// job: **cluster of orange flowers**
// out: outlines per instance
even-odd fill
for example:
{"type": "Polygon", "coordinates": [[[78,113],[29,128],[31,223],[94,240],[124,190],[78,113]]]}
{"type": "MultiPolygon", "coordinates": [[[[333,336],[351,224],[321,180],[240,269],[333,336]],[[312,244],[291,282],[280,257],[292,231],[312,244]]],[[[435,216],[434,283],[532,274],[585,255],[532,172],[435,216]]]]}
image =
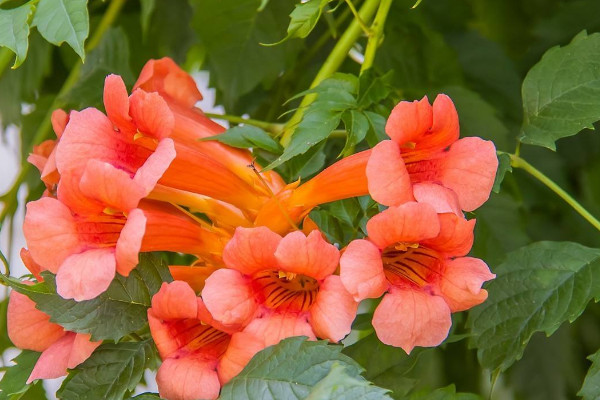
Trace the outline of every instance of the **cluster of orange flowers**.
{"type": "MultiPolygon", "coordinates": [[[[466,257],[472,246],[475,220],[467,220],[462,212],[476,209],[488,199],[498,164],[493,143],[477,138],[459,138],[458,116],[450,98],[440,94],[432,105],[426,100],[398,103],[387,122],[386,131],[390,138],[371,149],[343,158],[306,182],[286,183],[275,171],[261,172],[251,153],[213,141],[198,141],[225,131],[194,105],[202,98],[191,77],[168,58],[148,61],[129,96],[120,76],[107,76],[103,95],[106,114],[94,108],[71,112],[55,111],[51,120],[58,139],[38,145],[28,160],[38,167],[47,189],[42,199],[28,203],[24,227],[28,250],[21,251],[24,262],[39,281],[43,269],[56,274],[57,293],[65,299],[91,300],[105,291],[117,273],[126,276],[137,266],[139,252],[166,251],[192,254],[197,260],[191,265],[170,265],[173,282],[163,284],[147,313],[151,332],[163,362],[156,375],[160,393],[166,399],[217,398],[222,385],[242,370],[255,353],[287,337],[300,335],[338,342],[349,333],[361,299],[384,297],[374,313],[373,324],[380,341],[410,351],[415,346],[436,346],[446,338],[451,324],[450,314],[483,302],[487,295],[481,284],[494,276],[480,259],[466,257]],[[387,208],[367,222],[368,237],[353,241],[343,250],[328,242],[308,214],[317,205],[366,194],[387,208]]],[[[89,335],[66,331],[52,322],[24,295],[12,292],[8,312],[9,335],[17,347],[43,352],[28,380],[58,377],[90,356],[100,343],[90,341],[89,335]]]]}

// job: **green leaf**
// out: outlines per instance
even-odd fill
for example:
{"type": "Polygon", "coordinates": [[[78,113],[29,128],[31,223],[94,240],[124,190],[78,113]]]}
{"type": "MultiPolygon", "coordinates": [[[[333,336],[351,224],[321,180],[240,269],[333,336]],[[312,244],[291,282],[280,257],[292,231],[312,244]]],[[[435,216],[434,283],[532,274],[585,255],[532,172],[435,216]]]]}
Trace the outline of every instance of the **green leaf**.
{"type": "Polygon", "coordinates": [[[62,326],[67,330],[82,333],[90,333],[95,341],[107,339],[117,341],[126,335],[139,329],[147,324],[147,310],[151,305],[151,298],[157,292],[164,281],[168,282],[172,280],[167,267],[163,261],[150,254],[142,254],[138,265],[127,278],[118,274],[107,290],[96,298],[91,300],[78,302],[64,299],[56,293],[54,275],[44,273],[45,282],[34,285],[26,285],[13,278],[2,278],[14,289],[26,295],[36,303],[36,307],[50,316],[52,321],[62,326]]]}
{"type": "Polygon", "coordinates": [[[89,32],[89,19],[87,7],[87,0],[40,0],[33,20],[33,24],[45,39],[59,47],[63,42],[67,42],[79,56],[82,60],[85,60],[85,55],[84,42],[88,36],[89,32]]]}
{"type": "Polygon", "coordinates": [[[336,363],[332,365],[330,372],[326,377],[316,384],[309,394],[306,400],[319,400],[323,399],[334,400],[370,400],[392,400],[387,394],[388,390],[374,386],[363,378],[349,375],[346,371],[346,368],[336,363]]]}
{"type": "Polygon", "coordinates": [[[433,392],[425,393],[421,393],[415,394],[410,396],[409,400],[482,400],[482,398],[478,395],[470,393],[457,393],[454,384],[446,387],[434,390],[433,392]]]}
{"type": "Polygon", "coordinates": [[[592,361],[592,365],[589,370],[586,376],[581,389],[576,395],[583,397],[584,400],[597,400],[600,396],[600,350],[587,358],[592,361]]]}
{"type": "Polygon", "coordinates": [[[366,140],[370,147],[374,147],[378,143],[383,140],[385,140],[389,137],[385,134],[385,127],[387,120],[385,117],[377,113],[369,111],[365,111],[364,114],[367,119],[368,119],[370,128],[369,129],[366,136],[366,140]]]}
{"type": "Polygon", "coordinates": [[[8,302],[9,298],[7,297],[0,302],[0,354],[2,354],[7,348],[13,346],[8,336],[7,325],[7,312],[8,302]]]}
{"type": "Polygon", "coordinates": [[[386,99],[390,94],[392,90],[391,82],[393,75],[393,71],[389,71],[385,74],[381,76],[377,76],[372,68],[371,68],[361,74],[359,79],[360,83],[359,84],[358,107],[361,109],[365,109],[386,99]]]}
{"type": "Polygon", "coordinates": [[[508,254],[506,260],[494,270],[498,277],[486,286],[490,296],[483,304],[473,309],[470,314],[469,323],[475,338],[474,343],[478,350],[478,359],[485,368],[505,370],[522,356],[525,347],[534,333],[541,330],[550,336],[564,321],[573,321],[582,313],[590,299],[600,297],[600,249],[594,249],[570,242],[538,242],[508,254]]]}
{"type": "Polygon", "coordinates": [[[504,179],[506,172],[512,172],[511,161],[510,157],[507,153],[502,153],[497,156],[499,162],[497,170],[495,179],[492,190],[496,193],[500,192],[501,185],[504,179]]]}
{"type": "Polygon", "coordinates": [[[290,15],[291,20],[287,30],[287,34],[284,38],[277,42],[269,45],[270,46],[279,44],[291,38],[306,38],[314,28],[320,17],[325,7],[329,2],[329,0],[310,0],[308,1],[297,4],[290,15]]]}
{"type": "Polygon", "coordinates": [[[89,358],[70,372],[57,393],[58,397],[65,400],[101,399],[110,400],[121,400],[126,392],[134,390],[142,378],[145,369],[150,366],[154,367],[158,356],[152,341],[137,342],[106,343],[97,348],[89,358]]]}
{"type": "Polygon", "coordinates": [[[243,371],[222,388],[220,400],[233,400],[242,399],[255,400],[284,399],[289,400],[306,398],[316,384],[327,376],[333,365],[337,364],[345,368],[346,374],[355,378],[359,376],[361,369],[352,359],[340,353],[342,346],[329,345],[323,341],[308,341],[303,337],[292,337],[281,341],[278,345],[268,347],[255,355],[243,371]]]}
{"type": "Polygon", "coordinates": [[[34,3],[27,3],[12,9],[0,9],[0,46],[4,46],[13,51],[16,55],[15,63],[12,68],[16,68],[20,66],[25,59],[27,55],[29,44],[29,36],[30,30],[28,22],[35,9],[34,3]]]}
{"type": "Polygon", "coordinates": [[[41,354],[40,353],[27,350],[23,350],[13,361],[17,364],[8,369],[0,382],[0,400],[18,399],[29,389],[30,385],[26,384],[26,382],[30,375],[35,365],[41,354]]]}
{"type": "Polygon", "coordinates": [[[231,128],[220,134],[200,139],[200,141],[218,141],[233,147],[242,148],[260,148],[275,154],[281,153],[282,149],[278,142],[274,140],[271,136],[262,129],[255,126],[248,125],[232,127],[231,128]]]}
{"type": "Polygon", "coordinates": [[[338,126],[345,111],[356,106],[356,96],[358,89],[358,78],[350,74],[336,73],[320,83],[317,87],[299,94],[297,97],[309,94],[316,94],[317,98],[308,106],[300,123],[296,126],[291,140],[282,155],[265,168],[271,169],[276,167],[296,156],[305,153],[312,147],[326,139],[338,126]]]}
{"type": "Polygon", "coordinates": [[[208,61],[211,71],[211,76],[222,93],[225,107],[229,110],[241,96],[251,91],[261,83],[268,84],[276,79],[288,64],[294,61],[297,47],[290,42],[280,46],[270,47],[263,46],[259,43],[272,43],[285,35],[285,28],[281,22],[281,17],[288,14],[293,2],[281,0],[268,3],[264,10],[259,12],[261,0],[195,0],[191,2],[195,9],[193,25],[202,43],[206,47],[208,61]]]}
{"type": "Polygon", "coordinates": [[[354,344],[345,348],[343,352],[359,363],[365,370],[364,376],[368,380],[379,386],[391,389],[396,397],[404,396],[413,389],[417,382],[412,376],[407,375],[415,366],[421,354],[430,350],[427,349],[417,348],[408,356],[402,349],[386,345],[380,342],[374,332],[365,338],[360,340],[354,344]]]}
{"type": "Polygon", "coordinates": [[[522,90],[524,110],[524,120],[521,138],[522,142],[546,147],[552,150],[556,149],[555,140],[576,134],[585,128],[593,129],[593,122],[600,120],[600,76],[596,72],[600,67],[600,33],[588,35],[585,31],[577,35],[569,45],[560,48],[555,47],[547,51],[540,62],[531,69],[524,80],[522,90]]]}
{"type": "Polygon", "coordinates": [[[343,113],[341,117],[347,132],[347,137],[342,153],[343,156],[351,155],[354,151],[355,146],[365,138],[370,126],[367,118],[362,112],[355,110],[348,110],[343,113]]]}
{"type": "Polygon", "coordinates": [[[126,83],[133,83],[133,75],[129,66],[129,50],[128,39],[123,29],[119,28],[110,28],[103,36],[101,41],[98,46],[89,53],[86,63],[82,66],[79,78],[71,90],[60,99],[76,108],[80,108],[94,106],[103,109],[103,94],[104,82],[107,75],[112,74],[120,75],[126,83]]]}

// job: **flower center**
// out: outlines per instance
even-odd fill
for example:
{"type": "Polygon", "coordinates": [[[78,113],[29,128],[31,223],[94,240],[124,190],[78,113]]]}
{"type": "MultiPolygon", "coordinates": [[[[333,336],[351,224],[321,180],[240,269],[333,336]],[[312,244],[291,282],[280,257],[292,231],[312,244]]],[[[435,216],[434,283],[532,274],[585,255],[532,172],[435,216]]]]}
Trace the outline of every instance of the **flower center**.
{"type": "Polygon", "coordinates": [[[422,287],[430,283],[434,275],[438,275],[439,263],[439,255],[433,250],[423,247],[418,244],[404,243],[396,243],[383,250],[382,255],[384,270],[387,279],[394,285],[410,284],[422,287]]]}
{"type": "Polygon", "coordinates": [[[193,352],[198,352],[210,357],[220,357],[226,350],[230,339],[230,335],[211,326],[197,319],[183,319],[170,322],[170,327],[171,335],[175,340],[179,349],[185,348],[187,350],[193,352]]]}
{"type": "Polygon", "coordinates": [[[319,282],[313,278],[300,274],[282,271],[271,271],[260,271],[253,279],[258,288],[257,292],[262,294],[265,306],[274,309],[290,311],[306,311],[314,302],[319,289],[319,282]]]}

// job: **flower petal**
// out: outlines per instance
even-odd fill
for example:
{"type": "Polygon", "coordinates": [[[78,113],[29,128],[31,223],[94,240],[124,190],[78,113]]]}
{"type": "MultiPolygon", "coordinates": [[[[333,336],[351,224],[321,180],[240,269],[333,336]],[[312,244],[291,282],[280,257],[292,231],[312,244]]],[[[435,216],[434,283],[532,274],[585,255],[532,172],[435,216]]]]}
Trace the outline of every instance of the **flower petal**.
{"type": "Polygon", "coordinates": [[[311,340],[317,340],[308,319],[308,313],[279,313],[266,311],[263,315],[253,320],[243,331],[253,334],[256,337],[262,337],[264,340],[264,346],[267,347],[273,345],[286,338],[296,336],[306,336],[311,340]]]}
{"type": "Polygon", "coordinates": [[[447,336],[451,325],[451,312],[443,298],[439,296],[434,296],[419,290],[406,288],[400,289],[392,288],[390,293],[386,294],[374,313],[373,326],[379,339],[386,344],[402,348],[409,354],[415,346],[431,347],[439,345],[447,336]]]}
{"type": "Polygon", "coordinates": [[[152,312],[156,317],[164,320],[168,320],[188,318],[196,318],[198,311],[197,297],[194,291],[187,283],[180,281],[174,281],[170,283],[163,282],[159,291],[152,297],[152,312]]]}
{"type": "Polygon", "coordinates": [[[107,289],[115,275],[116,264],[114,248],[104,248],[102,249],[90,249],[78,254],[71,255],[62,264],[56,276],[57,292],[60,296],[66,299],[75,299],[76,301],[89,300],[96,297],[107,289]]]}
{"type": "Polygon", "coordinates": [[[157,93],[150,93],[140,89],[136,89],[130,97],[130,114],[139,132],[156,139],[160,139],[169,137],[173,129],[174,123],[174,118],[172,113],[164,99],[157,93]]]}
{"type": "Polygon", "coordinates": [[[54,273],[58,272],[58,268],[69,255],[80,251],[83,247],[78,234],[75,220],[68,208],[57,199],[46,197],[39,200],[28,203],[23,228],[24,233],[31,255],[36,262],[54,273]]]}
{"type": "Polygon", "coordinates": [[[456,193],[452,190],[435,183],[424,182],[422,183],[417,183],[413,185],[413,193],[417,202],[430,204],[438,214],[447,213],[453,213],[459,216],[463,216],[456,193]]]}
{"type": "Polygon", "coordinates": [[[367,163],[366,172],[368,183],[368,190],[374,200],[384,205],[390,206],[399,205],[409,201],[414,201],[410,178],[402,157],[398,144],[389,140],[385,140],[376,145],[372,150],[371,155],[367,163]]]}
{"type": "Polygon", "coordinates": [[[427,95],[419,101],[407,102],[409,101],[403,101],[397,104],[392,111],[386,123],[385,130],[388,136],[393,140],[400,145],[416,141],[430,129],[433,123],[433,110],[428,100],[427,95]]]}
{"type": "MultiPolygon", "coordinates": [[[[100,341],[91,341],[91,335],[87,334],[75,333],[75,337],[68,359],[67,368],[71,369],[75,367],[80,364],[88,358],[89,358],[94,351],[102,342],[100,341]]],[[[74,333],[73,331],[68,333],[74,333]]]]}
{"type": "Polygon", "coordinates": [[[464,217],[449,213],[445,214],[439,214],[440,230],[439,234],[435,238],[427,239],[422,242],[424,245],[444,254],[448,257],[464,256],[470,251],[473,244],[474,237],[473,232],[476,220],[475,219],[467,220],[464,217]]]}
{"type": "Polygon", "coordinates": [[[295,231],[285,236],[281,241],[275,253],[278,264],[281,270],[298,274],[306,275],[318,280],[324,279],[335,271],[339,262],[339,250],[334,246],[326,242],[319,231],[312,231],[307,237],[300,231],[295,231]]]}
{"type": "Polygon", "coordinates": [[[468,137],[459,140],[452,145],[446,154],[439,177],[443,185],[453,190],[457,195],[462,209],[466,211],[473,211],[484,203],[489,197],[495,177],[498,164],[495,147],[493,143],[477,137],[468,137]]]}
{"type": "Polygon", "coordinates": [[[383,268],[381,254],[378,248],[370,242],[366,240],[359,239],[351,242],[347,247],[340,259],[340,278],[344,286],[352,295],[356,301],[361,301],[367,298],[377,298],[381,296],[387,288],[387,283],[383,268]]]}
{"type": "Polygon", "coordinates": [[[250,275],[263,270],[272,268],[276,265],[277,261],[274,255],[282,237],[265,227],[248,228],[238,227],[233,237],[227,244],[223,252],[223,259],[228,268],[232,268],[246,275],[250,275]]]}
{"type": "Polygon", "coordinates": [[[176,157],[176,153],[173,140],[167,138],[161,140],[155,150],[144,163],[136,172],[133,180],[143,188],[143,196],[147,196],[154,188],[159,180],[175,158],[176,157]]]}
{"type": "Polygon", "coordinates": [[[106,77],[104,87],[104,103],[107,115],[113,124],[122,132],[128,134],[134,134],[137,129],[129,114],[129,100],[127,90],[122,78],[118,75],[111,74],[106,77]]]}
{"type": "Polygon", "coordinates": [[[51,117],[51,123],[54,131],[59,139],[62,135],[67,124],[69,120],[69,116],[63,109],[57,109],[52,112],[51,117]]]}
{"type": "Polygon", "coordinates": [[[138,209],[134,209],[127,215],[127,221],[124,226],[117,241],[115,251],[116,263],[116,271],[123,276],[128,276],[131,270],[135,268],[139,261],[139,254],[146,227],[146,218],[142,210],[138,209]]]}
{"type": "Polygon", "coordinates": [[[113,209],[126,212],[136,207],[141,199],[145,196],[144,189],[132,179],[128,173],[109,164],[95,159],[90,159],[87,163],[79,184],[79,187],[84,194],[95,199],[113,209]]]}
{"type": "Polygon", "coordinates": [[[11,291],[7,311],[7,330],[10,339],[15,346],[22,349],[27,349],[40,352],[46,349],[65,334],[64,329],[60,326],[50,322],[50,316],[35,308],[35,303],[26,296],[15,291],[11,291]]]}
{"type": "Polygon", "coordinates": [[[190,356],[184,356],[180,358],[167,358],[159,368],[156,378],[161,398],[172,400],[216,399],[219,394],[221,386],[213,362],[209,362],[190,356]]]}
{"type": "Polygon", "coordinates": [[[469,257],[463,257],[446,261],[445,270],[440,284],[441,294],[445,299],[449,306],[452,312],[463,311],[481,303],[487,298],[487,291],[480,288],[484,282],[495,278],[495,274],[492,274],[487,266],[482,260],[469,257]]]}
{"type": "Polygon", "coordinates": [[[246,332],[237,332],[232,335],[227,349],[220,361],[218,367],[218,373],[221,383],[224,385],[235,376],[241,372],[253,356],[265,347],[262,339],[246,332]]]}
{"type": "Polygon", "coordinates": [[[234,326],[245,326],[254,316],[257,308],[257,304],[251,284],[251,280],[247,277],[243,276],[239,271],[228,269],[219,269],[210,275],[206,281],[205,286],[202,292],[202,297],[207,308],[212,315],[214,319],[225,325],[234,326]]]}
{"type": "Polygon", "coordinates": [[[440,226],[438,216],[434,209],[429,204],[410,202],[397,207],[391,207],[376,215],[369,220],[367,224],[367,230],[369,235],[369,239],[380,249],[384,249],[388,246],[395,243],[418,243],[425,239],[433,238],[439,234],[440,226]]]}
{"type": "Polygon", "coordinates": [[[344,287],[338,275],[331,275],[324,280],[321,284],[315,302],[310,309],[310,322],[317,337],[328,339],[333,342],[338,342],[350,333],[352,323],[355,319],[358,307],[358,302],[354,300],[352,296],[344,287]]]}

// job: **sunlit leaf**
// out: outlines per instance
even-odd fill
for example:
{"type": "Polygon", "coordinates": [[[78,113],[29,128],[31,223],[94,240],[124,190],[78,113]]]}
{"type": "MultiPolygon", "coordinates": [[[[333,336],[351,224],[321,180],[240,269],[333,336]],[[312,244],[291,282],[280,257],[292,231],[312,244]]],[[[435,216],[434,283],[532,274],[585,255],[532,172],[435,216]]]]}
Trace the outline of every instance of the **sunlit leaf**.
{"type": "Polygon", "coordinates": [[[271,136],[262,129],[255,126],[247,125],[242,126],[238,126],[228,129],[227,131],[217,135],[211,136],[201,139],[201,141],[217,141],[233,147],[242,148],[260,148],[275,154],[279,154],[282,149],[278,142],[274,140],[271,136]]]}
{"type": "Polygon", "coordinates": [[[29,44],[28,36],[30,31],[29,24],[29,20],[35,9],[34,3],[26,3],[19,7],[12,9],[0,9],[0,47],[4,46],[13,51],[16,55],[15,62],[13,68],[19,67],[25,59],[27,55],[29,44]]]}
{"type": "Polygon", "coordinates": [[[594,249],[570,242],[538,242],[522,248],[509,254],[504,262],[492,271],[498,276],[486,286],[490,296],[485,302],[471,311],[469,321],[481,364],[487,368],[505,370],[522,356],[524,349],[534,332],[542,331],[550,336],[563,322],[575,320],[583,311],[591,298],[600,298],[600,249],[594,249]]]}
{"type": "Polygon", "coordinates": [[[330,0],[309,0],[307,1],[298,3],[290,15],[291,20],[287,30],[287,35],[279,41],[270,45],[277,45],[291,38],[304,38],[309,35],[318,21],[323,11],[324,7],[328,4],[330,0]]]}
{"type": "Polygon", "coordinates": [[[24,350],[13,360],[16,364],[8,369],[0,382],[0,400],[7,400],[20,397],[19,395],[26,393],[30,387],[26,382],[30,375],[41,353],[25,350],[24,350]]]}
{"type": "Polygon", "coordinates": [[[33,20],[33,24],[45,39],[59,47],[63,42],[67,42],[79,56],[83,61],[85,57],[84,43],[89,33],[89,19],[87,7],[87,0],[40,0],[33,20]]]}
{"type": "Polygon", "coordinates": [[[522,90],[524,110],[524,120],[521,139],[524,143],[542,146],[556,150],[555,140],[574,135],[586,128],[593,129],[593,123],[600,120],[600,76],[597,72],[600,67],[600,33],[588,35],[583,31],[567,46],[553,48],[547,51],[540,62],[531,69],[524,80],[522,90]]]}

